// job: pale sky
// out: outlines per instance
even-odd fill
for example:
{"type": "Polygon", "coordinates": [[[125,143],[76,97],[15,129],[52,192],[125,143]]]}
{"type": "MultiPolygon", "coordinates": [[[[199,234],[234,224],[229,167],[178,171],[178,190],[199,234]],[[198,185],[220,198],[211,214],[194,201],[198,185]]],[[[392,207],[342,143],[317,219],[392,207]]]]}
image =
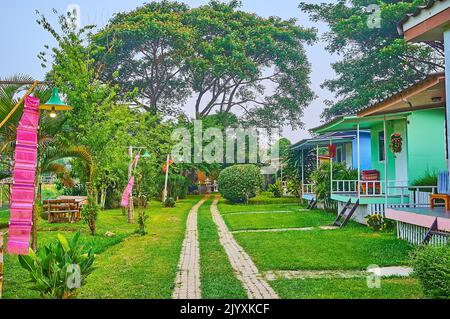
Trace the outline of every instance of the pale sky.
{"type": "MultiPolygon", "coordinates": [[[[100,27],[105,25],[114,13],[132,10],[148,1],[133,0],[15,0],[13,1],[0,1],[0,37],[2,45],[0,49],[0,78],[20,73],[28,74],[38,79],[43,79],[46,70],[42,69],[37,56],[39,52],[44,50],[44,44],[54,45],[51,36],[36,23],[36,9],[43,13],[50,21],[54,21],[54,16],[51,11],[54,8],[61,12],[65,11],[70,4],[77,4],[81,10],[81,25],[94,24],[100,27]]],[[[292,131],[288,128],[284,128],[284,135],[294,143],[301,139],[309,136],[307,129],[320,125],[320,115],[323,109],[323,100],[328,99],[333,100],[333,95],[328,91],[320,88],[320,84],[326,79],[333,78],[334,74],[330,64],[338,58],[325,51],[323,42],[319,42],[312,46],[306,47],[309,60],[312,66],[311,81],[311,87],[318,97],[305,111],[304,121],[306,130],[292,131]]],[[[307,27],[316,27],[320,34],[327,31],[326,25],[322,24],[312,23],[305,14],[301,13],[297,6],[301,0],[243,0],[243,10],[255,13],[265,17],[275,15],[285,19],[298,18],[298,24],[307,27]]],[[[192,7],[206,4],[208,0],[182,0],[192,7]]],[[[334,2],[336,0],[303,0],[311,3],[334,2]]]]}

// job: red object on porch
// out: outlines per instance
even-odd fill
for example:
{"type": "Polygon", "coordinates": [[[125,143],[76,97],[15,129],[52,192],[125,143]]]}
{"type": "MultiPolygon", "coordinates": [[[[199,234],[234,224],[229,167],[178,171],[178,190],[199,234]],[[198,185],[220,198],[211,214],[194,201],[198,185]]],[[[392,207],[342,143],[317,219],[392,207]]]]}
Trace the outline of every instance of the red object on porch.
{"type": "Polygon", "coordinates": [[[336,146],[332,144],[331,143],[328,147],[328,154],[329,158],[334,158],[336,155],[336,146]]]}
{"type": "MultiPolygon", "coordinates": [[[[380,174],[378,170],[363,170],[362,172],[361,181],[365,182],[368,181],[379,181],[380,179],[380,174]]],[[[375,194],[380,194],[380,183],[361,183],[362,193],[365,194],[374,194],[374,190],[373,188],[375,185],[375,194]]]]}

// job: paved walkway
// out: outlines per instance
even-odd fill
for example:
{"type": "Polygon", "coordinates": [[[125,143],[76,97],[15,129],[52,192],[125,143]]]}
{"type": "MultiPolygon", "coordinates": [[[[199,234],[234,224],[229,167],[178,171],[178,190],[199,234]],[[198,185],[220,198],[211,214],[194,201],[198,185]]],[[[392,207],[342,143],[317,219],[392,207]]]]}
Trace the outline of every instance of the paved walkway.
{"type": "Polygon", "coordinates": [[[249,299],[276,299],[279,297],[267,282],[260,274],[257,268],[249,256],[236,241],[231,233],[228,229],[224,221],[217,208],[218,198],[217,196],[210,208],[213,219],[218,229],[219,239],[227,254],[230,262],[235,272],[237,277],[242,283],[247,293],[249,299]]]}
{"type": "Polygon", "coordinates": [[[187,218],[186,231],[178,266],[178,271],[175,282],[175,288],[172,297],[174,299],[201,299],[200,278],[200,258],[197,223],[197,215],[199,207],[204,203],[207,197],[205,197],[192,207],[187,218]]]}

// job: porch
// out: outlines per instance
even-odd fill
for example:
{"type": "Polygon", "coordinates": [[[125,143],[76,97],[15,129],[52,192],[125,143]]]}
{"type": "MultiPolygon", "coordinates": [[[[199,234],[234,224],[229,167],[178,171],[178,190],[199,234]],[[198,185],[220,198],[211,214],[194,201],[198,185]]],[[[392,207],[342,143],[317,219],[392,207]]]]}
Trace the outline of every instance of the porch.
{"type": "Polygon", "coordinates": [[[430,244],[439,245],[444,245],[449,242],[450,228],[450,211],[446,211],[444,207],[437,207],[432,209],[428,207],[404,207],[387,207],[385,217],[397,222],[397,237],[417,245],[422,244],[432,230],[433,234],[428,238],[430,244]]]}

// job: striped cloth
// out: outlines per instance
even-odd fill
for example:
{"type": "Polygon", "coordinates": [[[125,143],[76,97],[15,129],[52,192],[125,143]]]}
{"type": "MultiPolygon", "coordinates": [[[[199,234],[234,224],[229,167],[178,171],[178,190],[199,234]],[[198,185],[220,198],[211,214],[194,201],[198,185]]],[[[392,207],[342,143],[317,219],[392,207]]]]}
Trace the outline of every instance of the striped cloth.
{"type": "MultiPolygon", "coordinates": [[[[128,207],[129,203],[130,195],[131,195],[134,184],[134,176],[131,176],[131,177],[122,195],[121,204],[122,207],[128,207]]],[[[138,160],[139,160],[139,154],[137,154],[134,160],[134,168],[136,168],[138,160]]]]}
{"type": "Polygon", "coordinates": [[[449,182],[449,173],[447,172],[442,172],[438,174],[438,180],[437,184],[438,188],[438,194],[448,194],[450,193],[449,190],[450,187],[449,182]]]}
{"type": "Polygon", "coordinates": [[[39,117],[39,99],[28,96],[25,100],[25,108],[17,129],[12,191],[11,193],[10,218],[7,247],[6,251],[10,254],[28,255],[29,251],[30,237],[32,222],[32,213],[34,204],[36,163],[37,157],[37,136],[39,117]]]}

